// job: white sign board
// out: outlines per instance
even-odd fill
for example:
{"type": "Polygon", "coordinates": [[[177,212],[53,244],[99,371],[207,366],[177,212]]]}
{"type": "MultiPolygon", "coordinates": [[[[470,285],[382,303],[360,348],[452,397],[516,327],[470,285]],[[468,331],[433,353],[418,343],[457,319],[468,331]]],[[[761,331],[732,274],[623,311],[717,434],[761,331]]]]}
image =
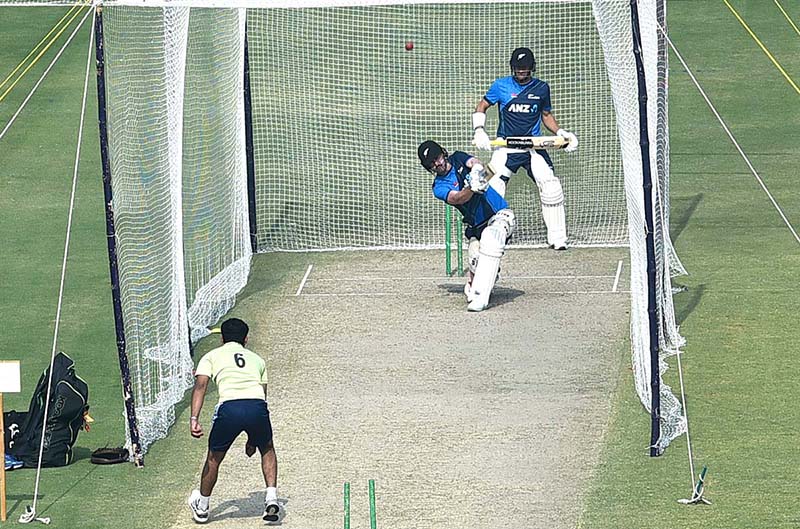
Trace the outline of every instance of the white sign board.
{"type": "Polygon", "coordinates": [[[0,393],[19,393],[21,390],[20,365],[20,361],[0,361],[0,393]]]}

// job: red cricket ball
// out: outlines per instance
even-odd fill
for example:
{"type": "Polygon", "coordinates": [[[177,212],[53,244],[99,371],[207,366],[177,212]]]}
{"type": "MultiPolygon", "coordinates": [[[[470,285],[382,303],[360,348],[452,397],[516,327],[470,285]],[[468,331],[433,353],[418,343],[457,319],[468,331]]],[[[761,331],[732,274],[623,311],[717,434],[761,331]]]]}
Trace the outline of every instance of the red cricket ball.
{"type": "Polygon", "coordinates": [[[411,41],[407,41],[405,44],[405,49],[408,51],[412,51],[414,47],[414,43],[411,41]]]}

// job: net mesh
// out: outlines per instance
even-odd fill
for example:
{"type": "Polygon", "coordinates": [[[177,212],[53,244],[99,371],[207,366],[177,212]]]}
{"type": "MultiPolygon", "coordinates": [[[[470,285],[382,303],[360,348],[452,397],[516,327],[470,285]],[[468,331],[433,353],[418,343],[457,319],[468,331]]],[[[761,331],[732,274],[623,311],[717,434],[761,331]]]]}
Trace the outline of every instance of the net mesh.
{"type": "MultiPolygon", "coordinates": [[[[651,375],[647,271],[646,232],[642,183],[642,159],[640,147],[638,94],[635,59],[632,53],[631,13],[627,1],[599,1],[594,4],[600,32],[611,32],[603,42],[617,113],[619,140],[623,150],[626,184],[631,272],[631,325],[632,363],[637,394],[647,410],[651,411],[651,375]]],[[[666,358],[684,343],[678,332],[672,303],[671,278],[667,253],[672,247],[669,241],[666,187],[668,183],[667,160],[663,150],[668,148],[666,120],[666,85],[659,87],[659,70],[666,71],[666,49],[659,46],[657,23],[659,15],[665,16],[665,4],[656,9],[659,1],[639,2],[639,18],[647,92],[648,135],[650,140],[650,162],[653,178],[653,212],[656,265],[656,304],[658,312],[659,342],[660,402],[661,435],[656,447],[662,452],[673,439],[685,431],[686,425],[681,406],[671,389],[662,379],[667,367],[666,358]]]]}
{"type": "Polygon", "coordinates": [[[174,407],[192,383],[193,364],[189,352],[190,324],[195,339],[232,306],[236,293],[246,282],[250,264],[242,101],[244,13],[238,10],[211,10],[180,8],[135,8],[118,6],[104,9],[104,23],[109,141],[121,293],[131,377],[142,448],[146,449],[153,441],[165,436],[175,417],[174,407]]]}
{"type": "Polygon", "coordinates": [[[251,257],[247,195],[243,91],[245,10],[191,9],[186,74],[183,145],[183,239],[189,324],[195,341],[208,334],[208,326],[222,317],[233,305],[236,293],[244,287],[247,281],[251,257]]]}
{"type": "MultiPolygon", "coordinates": [[[[488,153],[475,152],[470,143],[472,136],[471,113],[494,79],[509,74],[510,51],[522,44],[531,46],[538,60],[537,76],[550,82],[554,113],[562,126],[577,133],[582,144],[575,156],[555,151],[552,156],[565,193],[570,239],[574,245],[620,245],[627,240],[621,157],[616,135],[611,90],[590,2],[533,2],[500,4],[428,4],[331,8],[250,10],[248,16],[248,42],[250,54],[260,249],[433,248],[444,245],[444,207],[431,196],[429,177],[420,166],[415,153],[421,141],[433,138],[450,150],[473,152],[488,161],[488,153]],[[479,20],[482,28],[504,28],[500,31],[469,30],[479,20]],[[414,42],[413,51],[405,50],[406,41],[414,42]]],[[[547,241],[536,186],[522,171],[509,187],[508,200],[519,218],[514,240],[516,245],[542,245],[547,241]]],[[[488,129],[497,127],[496,107],[488,111],[488,129]]]]}
{"type": "Polygon", "coordinates": [[[174,408],[191,382],[192,363],[189,356],[186,329],[186,299],[183,284],[184,270],[179,236],[181,227],[181,168],[180,145],[171,140],[181,134],[181,101],[177,95],[183,92],[186,35],[189,9],[171,10],[164,14],[157,10],[112,9],[104,14],[108,133],[122,305],[131,378],[142,446],[146,448],[153,440],[163,436],[174,419],[174,408]]]}
{"type": "MultiPolygon", "coordinates": [[[[444,211],[431,197],[415,155],[416,146],[425,139],[435,139],[451,150],[470,151],[470,116],[480,96],[497,76],[506,75],[508,50],[528,44],[537,56],[537,76],[551,83],[554,113],[562,126],[577,133],[581,142],[577,155],[553,152],[555,167],[564,187],[570,243],[576,246],[630,244],[632,288],[631,332],[636,389],[644,406],[650,411],[650,378],[647,271],[637,80],[632,45],[630,1],[626,0],[596,0],[592,2],[552,2],[376,6],[372,7],[252,10],[248,18],[254,101],[255,156],[258,178],[259,245],[260,249],[427,248],[443,246],[444,211]],[[485,28],[503,27],[503,32],[469,30],[478,19],[485,28]],[[414,42],[413,52],[404,48],[406,41],[414,42]]],[[[667,20],[664,0],[639,2],[647,91],[656,255],[660,372],[667,371],[666,357],[677,352],[683,343],[673,313],[671,275],[685,272],[669,239],[669,150],[667,116],[667,54],[657,26],[667,20]]],[[[520,173],[509,187],[508,199],[519,220],[514,244],[523,246],[544,244],[546,235],[534,184],[520,173]]],[[[686,428],[680,403],[661,379],[661,451],[686,428]]],[[[490,111],[488,119],[490,131],[498,117],[490,111]]]]}

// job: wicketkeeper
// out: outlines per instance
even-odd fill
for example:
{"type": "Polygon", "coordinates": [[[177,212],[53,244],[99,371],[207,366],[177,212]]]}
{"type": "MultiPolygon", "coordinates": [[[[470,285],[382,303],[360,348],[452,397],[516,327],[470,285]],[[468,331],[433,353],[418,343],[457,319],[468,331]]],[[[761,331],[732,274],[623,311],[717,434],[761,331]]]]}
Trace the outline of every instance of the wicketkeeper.
{"type": "MultiPolygon", "coordinates": [[[[491,141],[485,129],[487,109],[495,104],[499,104],[499,123],[496,137],[527,136],[541,136],[542,126],[569,140],[566,153],[577,150],[578,140],[575,134],[560,128],[551,110],[550,89],[547,83],[532,76],[536,68],[535,57],[530,49],[522,47],[513,51],[510,61],[512,75],[496,79],[478,104],[472,117],[474,136],[473,142],[479,149],[491,150],[491,141]]],[[[498,177],[492,184],[504,197],[506,184],[514,173],[523,167],[538,186],[544,222],[547,228],[547,241],[551,248],[562,250],[567,249],[567,235],[565,217],[563,189],[560,180],[554,174],[552,161],[545,150],[535,150],[511,149],[503,147],[494,151],[490,164],[498,170],[498,177]]]]}
{"type": "Polygon", "coordinates": [[[500,259],[504,254],[507,242],[513,232],[515,224],[514,214],[501,194],[490,185],[492,171],[485,168],[479,159],[461,151],[456,151],[451,155],[437,143],[429,140],[422,143],[418,149],[418,157],[423,167],[435,176],[432,188],[435,197],[457,208],[463,216],[466,227],[465,235],[469,242],[469,269],[464,292],[467,297],[469,311],[478,312],[486,308],[500,268],[500,259]]]}

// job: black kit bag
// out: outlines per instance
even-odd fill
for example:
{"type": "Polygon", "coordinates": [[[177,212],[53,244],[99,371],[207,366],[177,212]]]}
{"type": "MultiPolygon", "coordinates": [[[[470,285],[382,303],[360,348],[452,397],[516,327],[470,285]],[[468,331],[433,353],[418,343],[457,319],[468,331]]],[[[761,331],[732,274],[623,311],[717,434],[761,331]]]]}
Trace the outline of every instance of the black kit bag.
{"type": "MultiPolygon", "coordinates": [[[[42,456],[42,467],[56,467],[71,464],[73,457],[72,448],[77,438],[79,431],[85,427],[85,416],[88,411],[88,385],[75,374],[74,361],[61,351],[54,358],[50,400],[48,408],[42,456]]],[[[25,467],[36,467],[41,443],[49,374],[49,366],[40,378],[32,397],[28,411],[10,448],[9,453],[24,462],[25,467]]]]}
{"type": "Polygon", "coordinates": [[[5,452],[10,454],[13,447],[20,435],[21,429],[27,416],[27,412],[19,412],[12,410],[3,413],[5,452]]]}

